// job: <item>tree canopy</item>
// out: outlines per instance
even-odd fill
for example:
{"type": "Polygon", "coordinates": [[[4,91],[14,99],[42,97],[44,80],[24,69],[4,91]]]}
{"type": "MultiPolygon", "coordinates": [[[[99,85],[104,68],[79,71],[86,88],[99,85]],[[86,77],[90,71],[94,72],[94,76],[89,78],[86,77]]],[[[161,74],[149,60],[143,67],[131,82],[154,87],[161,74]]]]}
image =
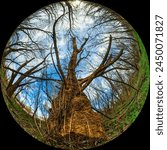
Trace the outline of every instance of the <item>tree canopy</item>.
{"type": "Polygon", "coordinates": [[[147,54],[140,38],[137,33],[129,23],[121,16],[114,11],[101,5],[92,2],[76,0],[77,1],[62,1],[45,6],[25,19],[15,30],[9,40],[4,51],[1,64],[2,78],[2,88],[5,100],[12,114],[25,130],[41,141],[53,146],[63,148],[80,148],[98,145],[116,137],[126,129],[135,119],[142,107],[148,90],[149,78],[149,70],[147,54]]]}
{"type": "Polygon", "coordinates": [[[131,88],[137,90],[129,82],[130,79],[137,70],[137,66],[139,58],[139,49],[138,44],[134,36],[134,30],[125,19],[110,9],[105,9],[101,6],[94,3],[79,1],[67,1],[65,2],[61,2],[44,7],[27,18],[20,24],[11,37],[4,52],[4,58],[3,60],[7,78],[9,82],[7,86],[9,90],[9,96],[15,95],[25,104],[31,107],[33,111],[35,111],[38,103],[38,115],[46,114],[45,107],[45,103],[50,103],[59,91],[62,83],[65,83],[69,70],[69,63],[72,57],[73,52],[76,47],[77,51],[77,60],[75,66],[74,66],[78,82],[82,84],[82,89],[89,98],[92,105],[95,109],[102,109],[111,107],[112,102],[117,102],[120,98],[121,92],[126,88],[131,88]]]}

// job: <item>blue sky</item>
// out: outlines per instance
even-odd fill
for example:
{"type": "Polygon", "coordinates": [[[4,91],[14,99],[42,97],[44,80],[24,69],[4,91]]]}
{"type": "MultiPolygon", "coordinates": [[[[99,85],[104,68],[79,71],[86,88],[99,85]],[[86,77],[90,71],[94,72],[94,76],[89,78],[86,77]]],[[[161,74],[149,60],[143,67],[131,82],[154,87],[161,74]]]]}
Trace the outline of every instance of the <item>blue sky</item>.
{"type": "MultiPolygon", "coordinates": [[[[77,38],[77,46],[80,47],[84,40],[89,37],[88,41],[84,48],[83,52],[81,56],[84,57],[89,54],[89,56],[85,59],[77,66],[76,71],[78,79],[86,77],[94,71],[98,67],[102,60],[104,56],[108,46],[109,41],[109,37],[111,34],[113,38],[112,45],[110,52],[113,56],[118,54],[123,42],[125,46],[126,44],[123,56],[129,55],[128,48],[131,48],[132,41],[125,39],[118,39],[121,37],[128,37],[129,35],[125,32],[120,33],[121,31],[125,31],[129,28],[125,24],[118,20],[108,22],[101,25],[99,23],[105,21],[106,18],[111,19],[124,19],[114,12],[106,14],[107,10],[103,9],[94,14],[92,12],[102,6],[95,7],[90,11],[91,5],[89,5],[85,2],[75,1],[71,1],[71,4],[74,10],[72,29],[73,33],[77,38]]],[[[11,64],[11,61],[6,61],[6,65],[9,65],[10,68],[17,70],[18,67],[26,61],[35,58],[35,59],[26,65],[26,67],[21,70],[21,74],[22,73],[43,61],[44,57],[48,55],[52,49],[54,62],[57,66],[53,46],[53,41],[51,36],[53,24],[55,19],[62,15],[63,11],[61,5],[57,4],[49,5],[53,7],[55,11],[52,19],[41,9],[30,16],[24,21],[22,23],[20,27],[25,25],[28,21],[28,27],[32,28],[41,29],[39,30],[25,30],[29,33],[30,37],[24,32],[19,30],[19,26],[11,37],[8,43],[15,43],[17,34],[20,42],[24,43],[24,45],[17,45],[13,47],[17,49],[21,48],[30,50],[34,49],[33,52],[24,50],[17,52],[12,52],[6,57],[12,59],[16,62],[11,64]],[[32,42],[33,40],[37,45],[32,42]]],[[[55,88],[55,86],[59,86],[57,82],[51,81],[45,82],[47,81],[35,80],[37,81],[23,88],[19,95],[20,100],[28,106],[30,106],[33,110],[35,107],[35,103],[38,92],[37,92],[40,88],[40,92],[38,99],[40,103],[40,107],[37,112],[40,117],[42,115],[41,110],[43,110],[45,104],[48,100],[48,96],[44,93],[48,90],[51,97],[55,97],[58,92],[58,88],[55,88]]],[[[69,24],[68,13],[57,23],[56,28],[57,40],[59,52],[60,61],[64,72],[66,73],[68,64],[72,51],[72,44],[71,37],[69,33],[69,24]]],[[[100,107],[96,104],[101,100],[101,96],[111,99],[112,93],[112,89],[107,81],[103,77],[99,77],[93,80],[93,81],[84,92],[85,92],[94,106],[98,108],[100,107]],[[92,87],[95,87],[100,90],[103,89],[103,92],[99,92],[92,87]]],[[[47,67],[38,72],[32,75],[38,77],[45,76],[54,79],[60,80],[60,78],[56,72],[53,63],[51,55],[49,55],[46,60],[45,64],[42,64],[39,68],[47,64],[47,67]]],[[[106,74],[112,78],[116,78],[116,72],[112,71],[106,74]]],[[[11,73],[12,72],[8,70],[7,75],[10,79],[11,73]]],[[[27,78],[21,83],[24,83],[32,78],[27,78]]],[[[120,66],[120,64],[115,63],[113,67],[120,66]]],[[[68,9],[66,6],[64,11],[68,12],[68,9]]],[[[126,71],[122,71],[122,75],[126,73],[126,71]]],[[[20,77],[19,73],[15,81],[20,77]]],[[[49,6],[45,7],[49,9],[49,6]]],[[[102,101],[102,105],[105,104],[102,101]]],[[[113,66],[109,67],[112,68],[113,66]]]]}

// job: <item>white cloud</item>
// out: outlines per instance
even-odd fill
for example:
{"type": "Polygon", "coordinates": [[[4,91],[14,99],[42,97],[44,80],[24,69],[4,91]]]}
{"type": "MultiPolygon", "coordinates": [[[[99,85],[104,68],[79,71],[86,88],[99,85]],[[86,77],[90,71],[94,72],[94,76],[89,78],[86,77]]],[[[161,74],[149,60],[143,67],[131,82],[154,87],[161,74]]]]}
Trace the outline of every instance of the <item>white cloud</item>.
{"type": "Polygon", "coordinates": [[[57,42],[60,47],[61,47],[65,46],[66,42],[65,39],[60,39],[62,40],[58,40],[57,42]]]}
{"type": "Polygon", "coordinates": [[[101,47],[97,49],[99,53],[100,54],[104,54],[106,52],[106,48],[102,47],[101,47]]]}
{"type": "Polygon", "coordinates": [[[104,91],[110,90],[110,88],[107,82],[105,82],[107,81],[103,79],[101,80],[101,84],[103,88],[104,89],[106,90],[104,91]]]}
{"type": "Polygon", "coordinates": [[[68,55],[64,52],[66,51],[59,51],[59,58],[61,59],[65,59],[67,56],[68,55]]]}
{"type": "Polygon", "coordinates": [[[81,0],[74,0],[70,2],[75,6],[78,6],[81,2],[81,0]]]}

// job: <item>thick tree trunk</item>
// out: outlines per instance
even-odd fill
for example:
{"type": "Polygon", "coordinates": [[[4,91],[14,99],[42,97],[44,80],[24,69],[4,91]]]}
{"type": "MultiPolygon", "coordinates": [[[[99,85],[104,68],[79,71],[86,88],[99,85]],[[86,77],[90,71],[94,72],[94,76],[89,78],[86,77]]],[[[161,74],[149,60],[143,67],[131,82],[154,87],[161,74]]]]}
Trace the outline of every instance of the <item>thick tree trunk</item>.
{"type": "Polygon", "coordinates": [[[60,91],[56,99],[53,101],[52,106],[48,120],[48,130],[49,138],[54,141],[62,143],[63,142],[70,144],[83,146],[83,144],[95,145],[106,138],[105,135],[101,120],[100,115],[92,110],[90,102],[85,94],[83,93],[81,84],[79,84],[78,80],[76,77],[75,69],[77,65],[77,56],[80,52],[77,48],[76,44],[76,40],[74,37],[73,42],[73,52],[68,67],[68,73],[64,83],[62,83],[62,86],[60,91]]]}
{"type": "Polygon", "coordinates": [[[62,87],[57,97],[53,102],[52,107],[49,118],[48,119],[48,127],[50,139],[51,138],[55,140],[63,138],[62,140],[67,143],[73,143],[76,147],[76,144],[82,146],[80,145],[87,144],[92,145],[96,144],[96,142],[102,141],[105,139],[105,135],[101,120],[100,115],[92,110],[90,102],[87,97],[82,91],[75,74],[75,69],[72,67],[76,65],[72,61],[76,62],[77,61],[73,58],[69,64],[69,70],[66,83],[66,86],[62,85],[62,87]],[[85,142],[86,140],[86,143],[82,143],[85,142]]]}
{"type": "Polygon", "coordinates": [[[60,95],[54,100],[52,108],[50,115],[48,119],[48,123],[49,135],[51,139],[58,140],[55,138],[59,138],[59,140],[61,136],[65,142],[70,143],[76,143],[81,145],[86,141],[85,145],[86,144],[96,144],[96,142],[99,142],[105,140],[105,135],[100,116],[99,114],[95,112],[91,109],[91,105],[86,95],[83,93],[79,95],[73,95],[70,90],[67,90],[63,92],[65,93],[58,94],[60,95]]]}

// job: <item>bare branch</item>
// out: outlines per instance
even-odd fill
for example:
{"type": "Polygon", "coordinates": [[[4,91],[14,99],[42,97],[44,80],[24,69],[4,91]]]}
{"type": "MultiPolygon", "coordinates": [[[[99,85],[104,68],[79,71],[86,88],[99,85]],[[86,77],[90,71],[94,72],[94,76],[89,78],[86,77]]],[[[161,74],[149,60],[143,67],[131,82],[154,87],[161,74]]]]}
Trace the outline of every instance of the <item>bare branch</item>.
{"type": "Polygon", "coordinates": [[[101,77],[103,77],[108,80],[109,80],[120,83],[124,84],[128,86],[137,91],[139,90],[137,89],[131,85],[123,81],[121,81],[114,79],[104,76],[101,77]]]}
{"type": "Polygon", "coordinates": [[[121,49],[117,56],[112,60],[112,59],[107,60],[107,62],[103,65],[99,66],[88,78],[89,78],[84,84],[82,87],[82,90],[84,90],[92,81],[94,79],[100,75],[103,74],[103,73],[107,68],[113,64],[120,58],[123,53],[123,49],[121,49]]]}
{"type": "Polygon", "coordinates": [[[51,49],[51,56],[53,65],[55,69],[55,70],[62,81],[62,78],[55,64],[52,51],[52,46],[51,49]]]}
{"type": "Polygon", "coordinates": [[[54,48],[56,56],[57,63],[58,69],[60,73],[65,84],[66,86],[66,81],[64,73],[61,67],[59,55],[59,51],[57,46],[57,42],[56,29],[56,25],[59,20],[64,16],[64,13],[58,17],[55,21],[53,25],[53,36],[54,48]]]}
{"type": "Polygon", "coordinates": [[[85,38],[85,40],[79,49],[78,52],[81,52],[89,39],[90,38],[85,38]]]}
{"type": "Polygon", "coordinates": [[[89,56],[90,52],[88,52],[86,56],[82,57],[80,56],[79,60],[77,62],[76,66],[79,66],[79,63],[83,60],[87,58],[89,56]]]}
{"type": "MultiPolygon", "coordinates": [[[[7,90],[9,86],[10,87],[15,79],[17,75],[17,73],[13,71],[11,77],[11,78],[8,84],[7,88],[7,90]]],[[[20,66],[17,70],[17,72],[18,72],[29,63],[36,58],[34,58],[30,59],[29,61],[27,61],[20,66]]],[[[4,67],[4,68],[8,69],[5,67],[4,67]]]]}
{"type": "Polygon", "coordinates": [[[77,44],[76,41],[76,37],[73,37],[72,40],[73,46],[73,50],[77,52],[78,52],[77,44]]]}
{"type": "Polygon", "coordinates": [[[16,73],[21,75],[25,77],[28,77],[34,79],[41,80],[45,80],[48,81],[46,80],[51,81],[57,81],[54,79],[50,78],[46,78],[38,77],[27,74],[19,72],[13,69],[8,67],[3,67],[5,68],[16,73]]]}
{"type": "MultiPolygon", "coordinates": [[[[103,64],[104,66],[104,64],[107,60],[111,47],[112,41],[112,36],[110,35],[108,48],[104,57],[100,65],[100,68],[103,64]]],[[[110,58],[112,58],[112,55],[110,53],[110,58]]]]}

